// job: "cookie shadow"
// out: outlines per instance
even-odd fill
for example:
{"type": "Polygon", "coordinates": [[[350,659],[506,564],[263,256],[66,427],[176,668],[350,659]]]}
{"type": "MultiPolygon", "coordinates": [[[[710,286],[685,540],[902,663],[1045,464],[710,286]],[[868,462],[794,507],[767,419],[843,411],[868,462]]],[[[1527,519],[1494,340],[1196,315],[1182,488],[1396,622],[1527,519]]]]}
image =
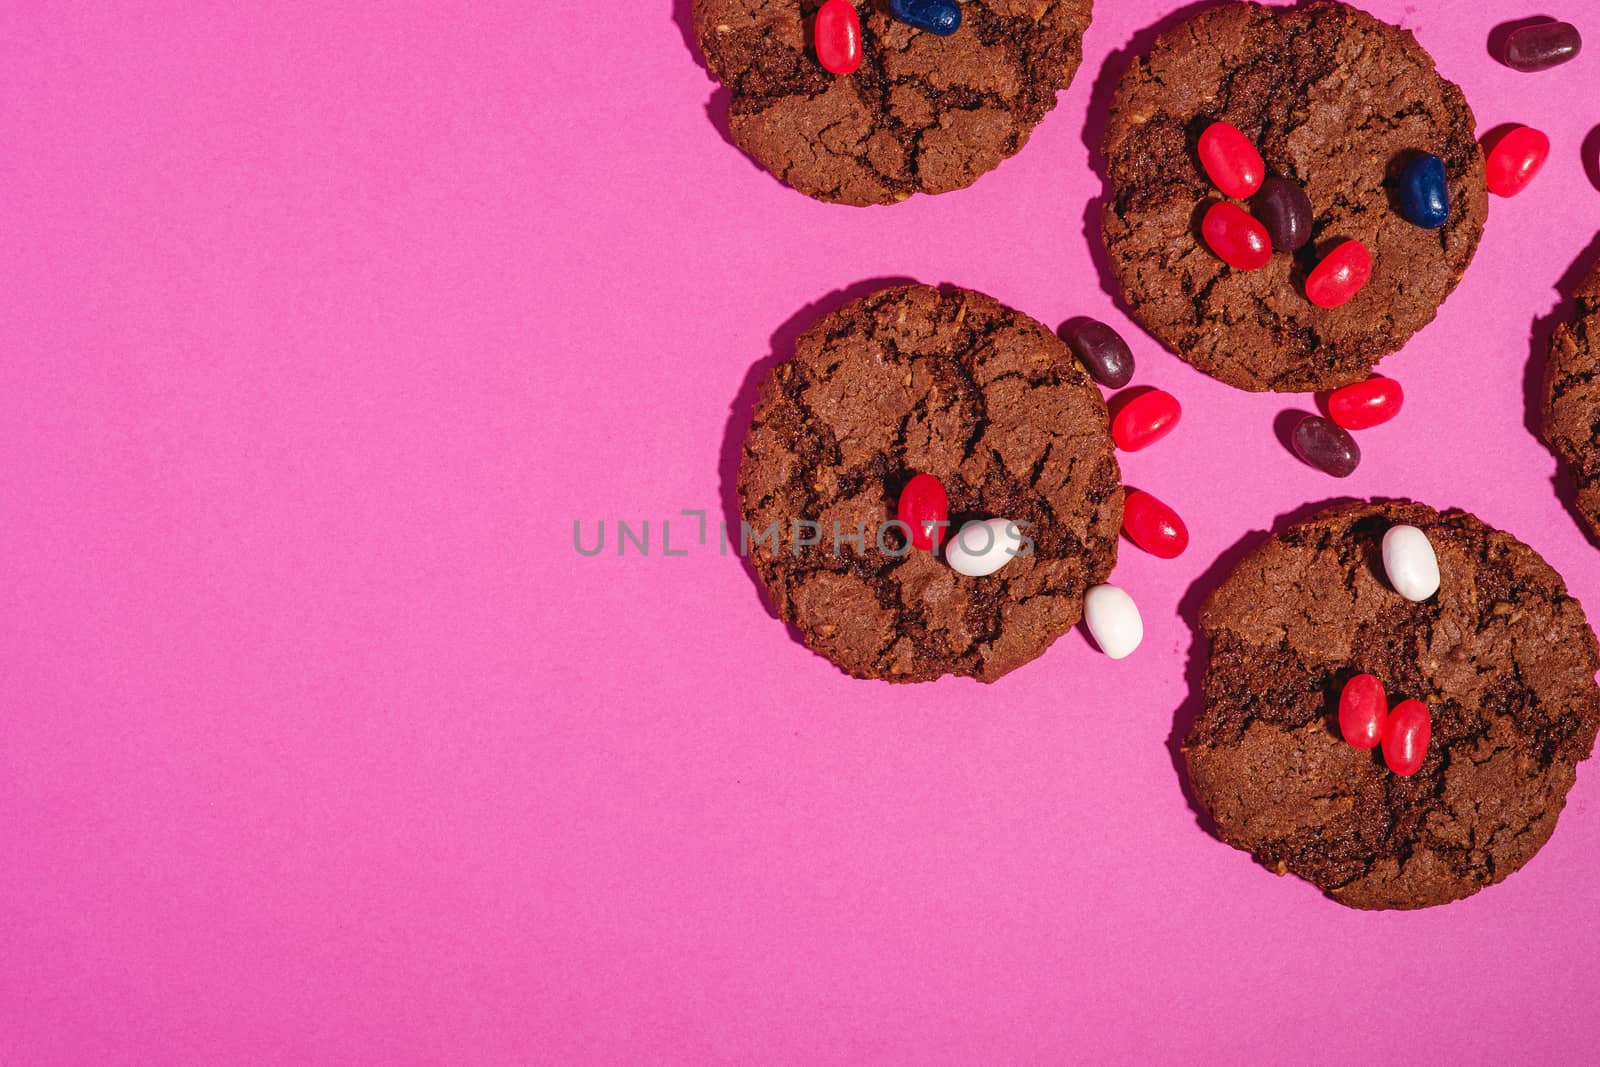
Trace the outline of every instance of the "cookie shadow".
{"type": "Polygon", "coordinates": [[[1101,193],[1085,203],[1082,232],[1091,254],[1102,290],[1125,312],[1132,312],[1118,282],[1102,237],[1104,211],[1111,198],[1110,182],[1104,152],[1104,144],[1113,99],[1120,80],[1134,61],[1150,51],[1159,36],[1207,9],[1219,6],[1226,0],[1200,0],[1180,8],[1135,33],[1122,47],[1108,54],[1093,83],[1083,135],[1083,142],[1088,151],[1092,168],[1101,181],[1101,193]]]}
{"type": "MultiPolygon", "coordinates": [[[[768,616],[776,621],[779,617],[750,558],[741,549],[742,512],[738,491],[738,477],[744,439],[750,427],[762,386],[777,366],[793,357],[798,339],[818,319],[853,301],[887,287],[916,284],[914,279],[903,277],[880,277],[862,280],[834,291],[802,307],[773,331],[769,353],[750,366],[730,406],[719,458],[719,490],[721,507],[729,541],[768,616]]],[[[791,638],[804,646],[803,637],[796,625],[786,623],[791,638]]]]}
{"type": "Polygon", "coordinates": [[[694,0],[672,0],[673,20],[683,39],[685,47],[696,63],[715,87],[706,104],[706,115],[724,142],[738,150],[754,166],[758,166],[738,146],[732,137],[730,123],[731,92],[717,80],[711,71],[699,47],[694,26],[693,10],[694,0]]]}
{"type": "Polygon", "coordinates": [[[1589,181],[1596,189],[1600,189],[1600,126],[1595,126],[1585,137],[1581,146],[1582,163],[1585,174],[1589,181]]]}
{"type": "MultiPolygon", "coordinates": [[[[1530,353],[1524,374],[1525,428],[1548,449],[1548,444],[1544,442],[1542,425],[1545,394],[1545,381],[1551,338],[1558,325],[1571,319],[1574,315],[1577,290],[1600,261],[1600,235],[1596,235],[1569,265],[1555,285],[1559,299],[1548,313],[1533,319],[1529,337],[1530,353]]],[[[1567,464],[1556,456],[1556,467],[1551,483],[1560,501],[1578,527],[1592,543],[1600,547],[1600,538],[1592,533],[1577,506],[1577,483],[1567,464]]]]}
{"type": "Polygon", "coordinates": [[[1184,796],[1195,816],[1197,825],[1210,836],[1217,836],[1215,823],[1194,792],[1181,748],[1203,709],[1203,684],[1208,658],[1207,642],[1200,629],[1200,616],[1206,602],[1249,554],[1270,538],[1328,508],[1355,500],[1349,496],[1341,496],[1303,505],[1276,517],[1267,529],[1251,531],[1224,551],[1188,588],[1179,602],[1180,615],[1189,627],[1192,635],[1185,668],[1186,698],[1173,713],[1173,728],[1168,740],[1169,756],[1184,796]]]}

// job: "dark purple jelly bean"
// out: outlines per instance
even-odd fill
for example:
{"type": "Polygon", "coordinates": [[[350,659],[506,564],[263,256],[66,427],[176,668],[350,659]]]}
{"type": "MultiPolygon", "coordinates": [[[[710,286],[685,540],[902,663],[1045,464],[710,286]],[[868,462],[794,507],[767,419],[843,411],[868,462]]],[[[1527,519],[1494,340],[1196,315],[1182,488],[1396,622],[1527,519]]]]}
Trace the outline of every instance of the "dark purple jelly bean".
{"type": "Polygon", "coordinates": [[[1526,72],[1540,71],[1565,63],[1578,55],[1581,49],[1581,36],[1575,26],[1565,22],[1552,21],[1521,27],[1506,36],[1502,59],[1504,63],[1516,70],[1526,72]]]}
{"type": "Polygon", "coordinates": [[[1278,251],[1293,252],[1304,246],[1311,238],[1313,214],[1309,198],[1299,183],[1287,178],[1275,176],[1266,181],[1252,203],[1252,213],[1267,229],[1273,248],[1278,251]]]}
{"type": "Polygon", "coordinates": [[[1102,385],[1114,389],[1120,389],[1128,385],[1134,375],[1134,360],[1130,349],[1122,337],[1110,326],[1097,320],[1085,317],[1071,320],[1061,327],[1060,335],[1093,378],[1102,385]]]}
{"type": "Polygon", "coordinates": [[[1307,463],[1335,477],[1347,477],[1358,468],[1361,456],[1358,444],[1348,432],[1331,421],[1320,416],[1308,415],[1295,426],[1292,437],[1295,451],[1307,463]]]}

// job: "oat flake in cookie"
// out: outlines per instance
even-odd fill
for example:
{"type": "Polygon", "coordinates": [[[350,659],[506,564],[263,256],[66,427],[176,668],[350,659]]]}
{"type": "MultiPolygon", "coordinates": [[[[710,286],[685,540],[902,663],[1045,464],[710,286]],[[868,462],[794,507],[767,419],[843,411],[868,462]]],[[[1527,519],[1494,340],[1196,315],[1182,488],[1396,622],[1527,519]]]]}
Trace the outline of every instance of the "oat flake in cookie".
{"type": "Polygon", "coordinates": [[[1315,3],[1289,8],[1233,3],[1205,10],[1162,35],[1148,55],[1133,62],[1121,80],[1109,115],[1105,144],[1108,190],[1103,216],[1104,243],[1131,314],[1163,343],[1199,369],[1238,388],[1312,392],[1365,379],[1374,364],[1430,322],[1467,267],[1481,235],[1488,197],[1473,115],[1458,87],[1440,77],[1412,34],[1340,3],[1315,3]],[[1268,170],[1302,184],[1314,214],[1311,242],[1295,254],[1275,252],[1266,267],[1248,272],[1227,267],[1199,238],[1200,213],[1222,196],[1201,169],[1195,150],[1201,133],[1215,120],[1237,126],[1261,152],[1268,170]],[[1373,274],[1353,300],[1334,309],[1316,307],[1305,297],[1306,274],[1332,248],[1350,239],[1361,241],[1373,259],[1373,274]],[[1420,152],[1439,156],[1445,163],[1450,213],[1443,227],[1427,230],[1402,216],[1397,189],[1400,173],[1420,152]]]}
{"type": "Polygon", "coordinates": [[[1104,580],[1114,567],[1122,510],[1120,476],[1101,394],[1062,342],[1040,323],[972,291],[914,286],[880,290],[821,318],[799,339],[793,359],[776,367],[764,385],[744,444],[738,486],[744,520],[757,535],[777,524],[777,539],[751,542],[749,555],[778,613],[798,628],[809,646],[854,676],[911,682],[959,673],[990,682],[1037,656],[1081,618],[1085,590],[1104,580]],[[898,528],[886,530],[885,551],[876,543],[878,530],[894,518],[901,489],[916,473],[931,473],[944,484],[953,529],[972,519],[1008,518],[1025,526],[1034,548],[986,577],[964,577],[933,552],[908,549],[898,528]],[[795,548],[795,523],[818,523],[821,543],[795,548]],[[850,537],[865,528],[865,550],[833,536],[850,537]]]}
{"type": "Polygon", "coordinates": [[[1193,791],[1225,842],[1248,851],[1269,868],[1305,878],[1345,905],[1369,909],[1430,907],[1464,897],[1517,871],[1549,840],[1575,777],[1574,764],[1589,757],[1600,721],[1600,650],[1578,602],[1568,595],[1562,580],[1531,548],[1464,512],[1391,501],[1337,506],[1268,540],[1244,559],[1204,606],[1199,624],[1210,642],[1202,710],[1183,747],[1193,791]],[[1344,683],[1365,672],[1383,683],[1391,707],[1408,698],[1425,702],[1432,716],[1432,739],[1419,772],[1407,778],[1389,771],[1379,750],[1353,748],[1339,734],[1337,710],[1344,683]],[[1414,604],[1388,587],[1381,555],[1382,536],[1397,523],[1415,526],[1425,533],[1437,557],[1442,583],[1436,595],[1414,604]]]}
{"type": "Polygon", "coordinates": [[[835,76],[821,65],[811,44],[811,24],[822,0],[694,0],[693,16],[696,38],[711,70],[730,91],[730,130],[734,141],[766,169],[807,196],[858,205],[893,203],[917,192],[938,193],[965,187],[1021,148],[1080,65],[1082,35],[1090,20],[1091,0],[965,0],[959,30],[946,38],[892,19],[884,2],[858,3],[862,35],[863,63],[853,74],[835,76]]]}
{"type": "Polygon", "coordinates": [[[1600,541],[1600,267],[1593,269],[1577,293],[1574,319],[1557,327],[1552,338],[1546,367],[1543,430],[1545,439],[1567,465],[1577,485],[1576,507],[1594,538],[1600,541]]]}

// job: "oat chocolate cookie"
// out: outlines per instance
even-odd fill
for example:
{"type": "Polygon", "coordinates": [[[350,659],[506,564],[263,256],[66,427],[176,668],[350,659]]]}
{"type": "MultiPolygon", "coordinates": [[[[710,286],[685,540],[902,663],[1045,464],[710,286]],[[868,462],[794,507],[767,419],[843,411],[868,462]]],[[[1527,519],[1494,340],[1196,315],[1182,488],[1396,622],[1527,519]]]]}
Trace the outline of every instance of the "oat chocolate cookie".
{"type": "Polygon", "coordinates": [[[1545,376],[1543,430],[1545,439],[1567,465],[1577,485],[1576,507],[1593,536],[1600,540],[1600,265],[1588,275],[1577,294],[1574,319],[1557,327],[1552,337],[1545,376]]]}
{"type": "Polygon", "coordinates": [[[1371,909],[1427,907],[1464,897],[1517,871],[1549,839],[1575,778],[1574,765],[1589,756],[1600,724],[1600,649],[1581,609],[1558,576],[1531,548],[1459,510],[1441,512],[1408,501],[1337,505],[1271,539],[1247,556],[1204,606],[1199,624],[1210,642],[1203,709],[1182,747],[1195,796],[1214,819],[1219,837],[1280,873],[1295,873],[1348,906],[1371,909]],[[1340,737],[1336,710],[1345,681],[1368,672],[1385,684],[1391,706],[1404,698],[1422,700],[1432,712],[1432,739],[1420,770],[1409,778],[1389,771],[1379,750],[1355,748],[1340,737]],[[1425,532],[1437,556],[1442,583],[1436,595],[1416,604],[1389,588],[1379,550],[1384,533],[1394,524],[1411,524],[1425,532]]]}
{"type": "Polygon", "coordinates": [[[1252,390],[1309,391],[1333,388],[1366,378],[1374,364],[1430,322],[1467,267],[1481,235],[1486,212],[1484,166],[1471,111],[1458,86],[1442,79],[1412,34],[1341,3],[1324,2],[1289,8],[1233,3],[1205,10],[1160,37],[1149,54],[1131,64],[1116,91],[1105,138],[1108,192],[1103,214],[1103,240],[1131,314],[1164,344],[1202,371],[1237,387],[1252,390]],[[1274,253],[1268,266],[1250,272],[1229,268],[1200,239],[1199,218],[1221,196],[1197,162],[1197,139],[1209,124],[1221,120],[1237,126],[1259,149],[1269,171],[1301,183],[1314,211],[1311,241],[1297,253],[1274,253]],[[1305,296],[1305,277],[1321,256],[1347,239],[1359,239],[1372,254],[1373,275],[1352,301],[1331,310],[1315,306],[1305,296]],[[1450,213],[1440,229],[1422,229],[1402,216],[1397,200],[1398,174],[1420,153],[1436,154],[1445,162],[1450,213]]]}
{"type": "Polygon", "coordinates": [[[822,0],[694,0],[693,17],[697,40],[711,70],[730,90],[730,129],[734,141],[770,172],[803,193],[824,200],[860,205],[896,202],[916,192],[935,193],[963,188],[1022,148],[1034,126],[1054,107],[1056,92],[1069,84],[1081,60],[1081,37],[1090,20],[1091,0],[969,0],[961,5],[962,23],[954,34],[945,38],[893,19],[884,0],[858,4],[864,61],[852,75],[834,75],[820,65],[810,40],[810,26],[822,0]]]}
{"type": "Polygon", "coordinates": [[[765,382],[743,448],[738,487],[752,562],[780,615],[799,629],[808,645],[854,676],[911,682],[960,673],[988,682],[1033,659],[1080,619],[1085,590],[1105,579],[1115,563],[1122,508],[1120,477],[1102,395],[1063,343],[1040,323],[974,291],[911,286],[883,289],[820,318],[798,341],[793,359],[777,366],[765,382]],[[933,552],[907,547],[902,529],[891,526],[902,487],[917,473],[933,474],[946,487],[953,530],[969,519],[1004,517],[1019,523],[1033,547],[987,577],[964,577],[933,552]]]}

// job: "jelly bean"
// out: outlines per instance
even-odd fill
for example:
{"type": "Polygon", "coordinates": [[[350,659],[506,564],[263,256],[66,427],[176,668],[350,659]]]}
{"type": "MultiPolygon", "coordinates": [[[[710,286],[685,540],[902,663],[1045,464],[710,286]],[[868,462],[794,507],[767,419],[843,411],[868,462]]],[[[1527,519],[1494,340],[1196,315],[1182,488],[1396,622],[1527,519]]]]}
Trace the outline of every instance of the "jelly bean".
{"type": "Polygon", "coordinates": [[[1550,151],[1550,142],[1547,135],[1531,127],[1519,126],[1504,135],[1489,152],[1486,163],[1486,177],[1488,189],[1497,195],[1504,197],[1514,196],[1527,187],[1546,162],[1550,151]]]}
{"type": "Polygon", "coordinates": [[[1426,229],[1437,229],[1448,221],[1449,213],[1447,178],[1444,160],[1436,155],[1424,154],[1412,160],[1402,171],[1399,181],[1399,199],[1402,214],[1413,224],[1426,229]]]}
{"type": "Polygon", "coordinates": [[[1311,238],[1313,222],[1313,210],[1307,195],[1299,183],[1287,178],[1276,176],[1267,180],[1252,204],[1253,216],[1264,225],[1270,237],[1272,247],[1277,251],[1292,252],[1304,246],[1311,238]]]}
{"type": "Polygon", "coordinates": [[[1181,416],[1181,406],[1175,397],[1163,390],[1151,390],[1132,399],[1119,410],[1112,422],[1112,434],[1116,446],[1125,451],[1138,451],[1164,438],[1175,428],[1181,416]]]}
{"type": "Polygon", "coordinates": [[[1209,208],[1202,221],[1202,235],[1211,250],[1232,267],[1242,270],[1254,270],[1265,266],[1270,260],[1272,247],[1270,238],[1265,227],[1237,205],[1229,201],[1219,201],[1209,208]]]}
{"type": "Polygon", "coordinates": [[[1387,422],[1400,412],[1403,401],[1403,393],[1399,383],[1391,379],[1376,377],[1335,390],[1328,398],[1329,415],[1335,423],[1348,430],[1362,430],[1387,422]]]}
{"type": "Polygon", "coordinates": [[[814,44],[818,58],[824,68],[833,73],[842,75],[851,74],[859,68],[862,60],[862,34],[858,14],[850,0],[826,0],[817,13],[814,24],[814,44]]]}
{"type": "Polygon", "coordinates": [[[964,524],[945,548],[945,558],[950,567],[958,573],[970,577],[982,577],[995,573],[1016,556],[1023,554],[1021,530],[1017,524],[1005,518],[994,518],[987,520],[975,520],[964,524]]]}
{"type": "Polygon", "coordinates": [[[1100,584],[1090,588],[1085,595],[1084,608],[1085,621],[1092,637],[1103,653],[1113,659],[1125,658],[1138,648],[1143,638],[1143,624],[1137,605],[1123,589],[1109,584],[1100,584]]]}
{"type": "Polygon", "coordinates": [[[1134,543],[1151,554],[1164,559],[1176,558],[1188,547],[1189,534],[1181,518],[1169,507],[1147,492],[1132,490],[1126,496],[1124,502],[1123,529],[1134,543]]]}
{"type": "Polygon", "coordinates": [[[1580,52],[1582,43],[1579,31],[1570,23],[1551,21],[1520,27],[1505,38],[1501,59],[1506,65],[1523,72],[1541,71],[1564,63],[1576,57],[1580,52]]]}
{"type": "Polygon", "coordinates": [[[1091,318],[1078,318],[1063,325],[1060,334],[1091,376],[1099,383],[1109,388],[1120,389],[1131,381],[1134,371],[1134,363],[1131,351],[1122,337],[1111,326],[1091,318]]]}
{"type": "Polygon", "coordinates": [[[1440,587],[1440,574],[1436,554],[1426,534],[1415,526],[1398,524],[1388,529],[1383,538],[1381,551],[1385,572],[1390,584],[1400,595],[1413,602],[1421,602],[1434,595],[1440,587]]]}
{"type": "Polygon", "coordinates": [[[1295,451],[1305,462],[1335,477],[1347,477],[1357,469],[1361,458],[1359,446],[1347,431],[1329,420],[1310,414],[1300,421],[1293,430],[1292,440],[1295,451]]]}
{"type": "Polygon", "coordinates": [[[1383,741],[1388,718],[1387,699],[1384,685],[1372,674],[1357,674],[1345,684],[1340,697],[1338,719],[1341,734],[1346,742],[1359,749],[1372,749],[1383,741]]]}
{"type": "Polygon", "coordinates": [[[962,17],[960,5],[954,0],[889,0],[890,12],[895,18],[912,26],[942,36],[948,36],[956,32],[960,26],[962,17]]]}
{"type": "Polygon", "coordinates": [[[1230,123],[1213,122],[1201,135],[1198,144],[1198,156],[1209,178],[1227,196],[1242,199],[1254,195],[1261,186],[1265,175],[1265,164],[1258,150],[1242,132],[1230,123]]]}
{"type": "Polygon", "coordinates": [[[1372,272],[1372,259],[1364,244],[1357,240],[1347,240],[1336,247],[1324,257],[1310,273],[1306,281],[1306,292],[1308,299],[1319,307],[1331,309],[1341,306],[1353,298],[1367,282],[1372,272]]]}
{"type": "Polygon", "coordinates": [[[1388,724],[1381,744],[1385,761],[1394,774],[1407,777],[1416,773],[1424,763],[1431,736],[1431,714],[1427,705],[1419,700],[1409,699],[1401,702],[1389,713],[1388,724]]]}
{"type": "Polygon", "coordinates": [[[913,546],[924,551],[933,551],[943,535],[948,519],[948,500],[946,491],[939,479],[930,474],[920,473],[909,480],[899,496],[896,517],[910,529],[910,539],[913,546]]]}

